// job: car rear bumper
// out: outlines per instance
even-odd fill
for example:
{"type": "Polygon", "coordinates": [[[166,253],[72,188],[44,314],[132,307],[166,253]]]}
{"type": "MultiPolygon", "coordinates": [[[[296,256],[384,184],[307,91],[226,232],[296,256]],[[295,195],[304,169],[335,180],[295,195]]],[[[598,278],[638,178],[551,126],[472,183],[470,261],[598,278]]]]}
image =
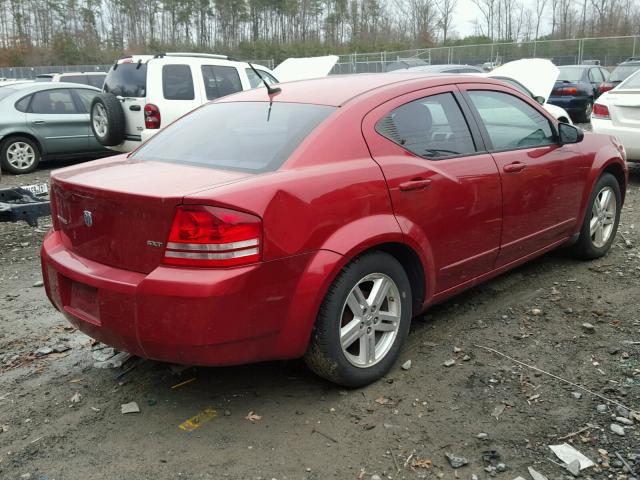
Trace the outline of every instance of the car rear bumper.
{"type": "Polygon", "coordinates": [[[573,96],[550,96],[547,102],[551,104],[562,108],[572,115],[579,114],[583,113],[587,102],[591,98],[584,96],[577,97],[573,96]]]}
{"type": "Polygon", "coordinates": [[[611,120],[592,117],[591,122],[592,126],[592,130],[596,133],[606,134],[614,136],[618,138],[624,146],[627,154],[627,161],[640,162],[640,129],[631,127],[615,126],[611,120]]]}
{"type": "Polygon", "coordinates": [[[329,271],[340,256],[332,252],[321,251],[243,267],[224,269],[201,269],[160,266],[148,274],[118,269],[77,256],[63,245],[57,232],[53,232],[45,238],[41,253],[43,276],[48,297],[73,325],[86,334],[107,344],[145,358],[194,365],[223,365],[249,363],[258,361],[299,357],[304,353],[317,310],[318,294],[322,289],[317,271],[329,271]],[[315,286],[308,283],[309,269],[316,273],[315,286]]]}

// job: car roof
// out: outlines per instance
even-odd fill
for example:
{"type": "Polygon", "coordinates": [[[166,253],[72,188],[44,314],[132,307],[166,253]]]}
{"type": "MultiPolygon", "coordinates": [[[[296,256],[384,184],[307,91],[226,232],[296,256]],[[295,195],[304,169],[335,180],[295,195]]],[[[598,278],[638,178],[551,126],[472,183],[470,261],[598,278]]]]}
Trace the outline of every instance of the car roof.
{"type": "Polygon", "coordinates": [[[558,66],[559,69],[566,68],[580,68],[584,69],[597,68],[604,68],[604,67],[600,65],[586,64],[582,64],[578,65],[564,65],[558,66]]]}
{"type": "Polygon", "coordinates": [[[269,97],[265,89],[261,88],[249,90],[224,97],[216,102],[220,103],[250,101],[266,101],[270,99],[275,102],[305,103],[340,107],[353,99],[369,92],[382,91],[387,88],[400,87],[407,92],[418,89],[455,83],[483,83],[495,85],[505,85],[498,81],[481,77],[461,74],[446,74],[430,75],[406,73],[402,75],[391,75],[387,73],[336,75],[322,78],[289,82],[278,84],[282,91],[269,97]]]}
{"type": "MultiPolygon", "coordinates": [[[[476,67],[471,65],[461,64],[442,64],[440,65],[430,65],[411,67],[405,70],[411,72],[440,72],[446,70],[452,69],[467,68],[472,68],[480,71],[480,69],[476,67]]],[[[388,73],[400,73],[404,70],[395,70],[388,73]]]]}
{"type": "Polygon", "coordinates": [[[22,83],[18,83],[7,86],[19,91],[36,91],[53,89],[70,88],[81,88],[94,90],[100,92],[101,90],[97,88],[87,85],[75,83],[67,82],[26,82],[22,83]]]}

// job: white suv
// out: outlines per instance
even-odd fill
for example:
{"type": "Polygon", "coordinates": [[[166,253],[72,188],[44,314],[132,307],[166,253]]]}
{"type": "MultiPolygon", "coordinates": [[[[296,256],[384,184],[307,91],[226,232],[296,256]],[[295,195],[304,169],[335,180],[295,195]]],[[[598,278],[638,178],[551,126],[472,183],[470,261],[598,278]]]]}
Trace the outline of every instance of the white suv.
{"type": "MultiPolygon", "coordinates": [[[[94,135],[100,143],[116,151],[127,152],[134,149],[164,126],[208,101],[240,91],[255,88],[264,84],[248,63],[231,60],[222,55],[191,53],[166,53],[155,55],[137,55],[118,60],[111,68],[104,82],[103,93],[95,98],[91,107],[91,125],[94,135]]],[[[262,66],[253,65],[268,85],[278,82],[270,70],[262,66]]]]}

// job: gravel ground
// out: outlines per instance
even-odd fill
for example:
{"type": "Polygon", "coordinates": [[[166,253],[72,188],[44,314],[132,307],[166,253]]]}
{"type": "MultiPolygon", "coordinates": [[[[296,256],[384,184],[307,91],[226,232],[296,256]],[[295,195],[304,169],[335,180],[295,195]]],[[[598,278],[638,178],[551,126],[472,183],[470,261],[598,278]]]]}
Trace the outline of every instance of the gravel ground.
{"type": "MultiPolygon", "coordinates": [[[[94,369],[90,339],[74,330],[48,302],[40,283],[38,248],[50,220],[45,218],[37,229],[20,224],[0,224],[0,479],[128,479],[361,479],[390,478],[500,479],[529,478],[529,466],[553,480],[572,479],[547,446],[568,442],[597,464],[581,473],[587,478],[626,480],[640,477],[640,417],[617,404],[640,411],[640,165],[634,166],[618,237],[609,255],[594,262],[578,262],[558,250],[438,306],[415,320],[399,364],[382,380],[362,390],[342,390],[311,375],[301,361],[276,362],[232,368],[189,368],[179,372],[159,362],[147,361],[120,377],[135,360],[118,369],[94,369]],[[469,464],[454,470],[445,454],[465,457],[469,464]],[[121,404],[136,401],[141,413],[122,415],[121,404]],[[70,349],[37,357],[38,349],[57,346],[70,349]],[[189,432],[178,426],[200,414],[190,425],[198,427],[189,432]],[[511,358],[480,348],[491,347],[511,358]],[[399,367],[411,359],[408,371],[399,367]]],[[[25,177],[4,176],[2,186],[45,182],[52,164],[43,164],[43,169],[25,177]]]]}

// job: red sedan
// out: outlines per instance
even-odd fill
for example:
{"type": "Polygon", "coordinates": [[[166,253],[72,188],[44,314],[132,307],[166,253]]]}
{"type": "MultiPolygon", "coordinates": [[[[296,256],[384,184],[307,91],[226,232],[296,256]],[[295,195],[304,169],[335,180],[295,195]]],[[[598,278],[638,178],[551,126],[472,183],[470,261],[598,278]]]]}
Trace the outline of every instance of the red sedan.
{"type": "Polygon", "coordinates": [[[628,177],[624,148],[612,137],[585,133],[570,125],[557,123],[541,106],[508,85],[495,80],[455,76],[432,77],[383,75],[342,76],[284,84],[278,94],[259,89],[233,95],[199,108],[163,130],[135,152],[55,171],[51,179],[53,227],[42,246],[42,265],[47,294],[54,305],[79,329],[102,342],[147,358],[188,364],[223,365],[303,357],[316,373],[341,385],[361,386],[380,378],[396,361],[411,320],[429,306],[555,248],[568,244],[576,255],[591,259],[607,254],[616,234],[628,177]]]}

